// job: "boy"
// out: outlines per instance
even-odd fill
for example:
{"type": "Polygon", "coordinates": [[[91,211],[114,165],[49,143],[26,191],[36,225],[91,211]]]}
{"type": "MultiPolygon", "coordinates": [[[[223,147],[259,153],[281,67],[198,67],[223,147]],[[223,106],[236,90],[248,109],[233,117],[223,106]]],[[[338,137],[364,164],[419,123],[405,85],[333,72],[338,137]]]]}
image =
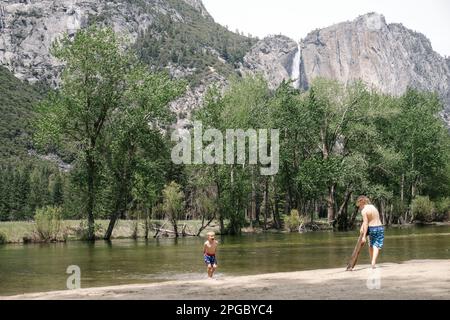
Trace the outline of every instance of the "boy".
{"type": "Polygon", "coordinates": [[[213,232],[208,232],[207,235],[207,240],[204,244],[204,260],[207,266],[208,278],[212,279],[214,273],[217,267],[216,251],[218,243],[215,239],[215,233],[213,232]]]}
{"type": "MultiPolygon", "coordinates": [[[[360,234],[367,235],[369,236],[370,240],[369,252],[371,260],[371,264],[373,269],[375,268],[378,255],[383,246],[384,240],[384,228],[380,219],[379,213],[376,207],[371,204],[369,198],[365,196],[360,196],[357,200],[357,205],[361,211],[363,219],[363,223],[360,230],[360,234]]],[[[362,239],[362,243],[366,243],[366,238],[365,235],[362,239]]]]}

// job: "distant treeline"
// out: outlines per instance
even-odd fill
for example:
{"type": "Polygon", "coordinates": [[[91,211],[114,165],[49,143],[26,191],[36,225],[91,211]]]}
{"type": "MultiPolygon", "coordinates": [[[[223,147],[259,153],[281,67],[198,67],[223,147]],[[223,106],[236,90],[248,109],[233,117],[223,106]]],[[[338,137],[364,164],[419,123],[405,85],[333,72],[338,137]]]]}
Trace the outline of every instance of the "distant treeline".
{"type": "Polygon", "coordinates": [[[169,126],[174,120],[167,103],[184,93],[185,83],[171,79],[165,73],[152,73],[130,53],[122,51],[118,40],[110,29],[91,28],[78,32],[74,40],[66,39],[55,45],[53,55],[67,63],[60,89],[52,93],[39,104],[32,122],[35,147],[42,152],[64,150],[73,160],[73,169],[66,173],[60,172],[53,164],[27,160],[4,161],[0,169],[0,219],[5,220],[32,219],[36,209],[47,206],[61,207],[62,217],[88,219],[88,238],[94,239],[94,219],[109,218],[111,222],[104,238],[109,238],[118,218],[166,218],[176,230],[178,218],[198,218],[207,223],[215,219],[219,221],[222,233],[237,233],[249,223],[267,228],[280,228],[291,217],[291,212],[305,222],[323,217],[338,230],[353,226],[357,215],[354,200],[360,194],[368,195],[379,208],[386,224],[446,219],[450,208],[450,135],[438,115],[442,105],[437,95],[410,89],[398,98],[372,91],[360,82],[345,86],[335,81],[318,79],[311,84],[308,91],[295,90],[290,82],[284,82],[275,90],[271,90],[263,77],[231,77],[228,89],[223,93],[213,87],[207,94],[203,107],[195,112],[193,119],[202,121],[204,128],[229,129],[280,128],[280,170],[276,176],[260,176],[259,165],[174,165],[169,157],[172,147],[169,126]]]}

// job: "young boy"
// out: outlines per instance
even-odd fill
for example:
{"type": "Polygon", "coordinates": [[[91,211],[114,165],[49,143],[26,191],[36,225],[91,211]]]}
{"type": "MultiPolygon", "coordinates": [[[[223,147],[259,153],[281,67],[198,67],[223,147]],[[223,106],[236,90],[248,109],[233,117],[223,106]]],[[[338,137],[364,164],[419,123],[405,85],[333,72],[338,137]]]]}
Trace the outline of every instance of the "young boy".
{"type": "Polygon", "coordinates": [[[212,279],[214,273],[217,267],[216,251],[218,243],[215,239],[215,233],[213,232],[208,232],[207,235],[207,240],[204,244],[204,260],[207,266],[208,278],[212,279]]]}

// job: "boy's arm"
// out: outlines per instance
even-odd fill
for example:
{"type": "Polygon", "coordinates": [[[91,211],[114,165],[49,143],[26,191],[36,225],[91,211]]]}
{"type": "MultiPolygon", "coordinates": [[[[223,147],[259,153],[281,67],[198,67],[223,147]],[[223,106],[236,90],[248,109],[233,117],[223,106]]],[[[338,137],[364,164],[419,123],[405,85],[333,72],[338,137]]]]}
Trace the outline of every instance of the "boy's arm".
{"type": "Polygon", "coordinates": [[[362,240],[363,244],[366,240],[366,236],[365,236],[367,232],[368,226],[368,218],[366,213],[364,212],[362,212],[363,222],[360,230],[360,234],[363,235],[362,240]]]}
{"type": "Polygon", "coordinates": [[[204,243],[203,252],[204,255],[206,252],[207,246],[206,248],[206,243],[204,243]]]}
{"type": "Polygon", "coordinates": [[[217,252],[217,248],[219,243],[216,239],[215,243],[216,243],[215,253],[216,263],[216,267],[218,265],[217,260],[218,259],[217,252]]]}

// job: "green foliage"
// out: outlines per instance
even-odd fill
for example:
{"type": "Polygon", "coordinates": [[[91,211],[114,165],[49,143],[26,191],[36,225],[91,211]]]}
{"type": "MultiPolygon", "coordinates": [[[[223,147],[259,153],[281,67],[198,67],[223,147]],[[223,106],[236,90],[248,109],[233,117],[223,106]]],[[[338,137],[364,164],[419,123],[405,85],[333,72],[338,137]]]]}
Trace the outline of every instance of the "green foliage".
{"type": "Polygon", "coordinates": [[[227,76],[231,75],[238,63],[243,61],[243,57],[256,42],[256,39],[243,36],[229,31],[209,18],[205,17],[199,12],[183,1],[177,0],[169,0],[171,5],[183,13],[183,22],[173,18],[168,15],[155,12],[156,21],[152,23],[148,30],[140,35],[136,43],[138,54],[141,60],[158,69],[173,65],[181,67],[187,70],[189,82],[193,85],[197,84],[214,69],[220,73],[227,76]]]}
{"type": "Polygon", "coordinates": [[[167,214],[170,219],[175,221],[179,219],[184,207],[184,194],[180,186],[176,182],[172,182],[165,186],[163,193],[163,209],[167,214]]]}
{"type": "MultiPolygon", "coordinates": [[[[2,154],[7,161],[0,165],[0,220],[29,219],[37,208],[48,206],[62,207],[62,216],[72,218],[89,217],[88,232],[96,233],[93,217],[123,217],[140,211],[170,218],[175,227],[186,204],[187,212],[207,218],[217,215],[222,232],[238,233],[248,220],[258,223],[261,214],[272,216],[275,225],[280,226],[279,211],[289,214],[286,223],[290,229],[298,228],[298,212],[312,212],[322,218],[327,210],[330,224],[339,221],[349,224],[354,196],[365,194],[385,208],[384,212],[393,223],[411,220],[408,208],[412,208],[413,219],[425,221],[445,219],[450,207],[450,140],[447,129],[436,115],[443,107],[436,95],[410,89],[401,97],[391,97],[369,89],[360,82],[346,86],[332,80],[316,79],[307,91],[295,90],[288,81],[271,91],[263,76],[231,77],[229,87],[223,93],[213,87],[206,95],[203,107],[195,112],[194,119],[202,121],[204,128],[229,129],[280,128],[280,171],[275,177],[260,177],[258,166],[247,163],[243,165],[201,165],[189,167],[170,163],[170,149],[172,144],[163,132],[175,120],[167,105],[184,91],[187,83],[173,81],[166,72],[152,73],[130,52],[124,52],[122,42],[112,30],[92,27],[78,33],[74,39],[65,38],[54,45],[53,54],[66,64],[59,90],[51,93],[39,106],[37,120],[33,120],[32,105],[40,96],[35,88],[15,80],[4,69],[0,69],[2,95],[0,105],[6,117],[2,154]],[[74,166],[70,174],[62,174],[54,166],[24,162],[10,157],[20,158],[31,144],[22,144],[32,132],[40,150],[67,154],[74,166]],[[20,90],[23,100],[14,100],[20,90]],[[32,119],[36,129],[34,133],[29,123],[32,119]],[[436,200],[436,209],[430,199],[436,200]]],[[[176,64],[187,70],[190,85],[194,85],[213,69],[230,76],[254,40],[227,31],[179,0],[168,0],[185,14],[183,23],[156,13],[156,22],[145,32],[139,35],[136,48],[139,58],[157,70],[176,64]]],[[[141,8],[152,11],[144,1],[141,8]]]]}
{"type": "Polygon", "coordinates": [[[411,209],[413,214],[413,220],[418,221],[424,222],[428,222],[432,221],[433,218],[433,214],[435,210],[435,206],[433,202],[430,200],[428,196],[418,196],[412,201],[411,205],[411,209]]]}
{"type": "Polygon", "coordinates": [[[60,205],[64,200],[63,196],[56,202],[51,196],[51,189],[54,180],[60,180],[61,182],[65,180],[64,174],[59,172],[57,168],[52,164],[42,161],[26,161],[22,162],[12,162],[7,165],[0,165],[0,177],[3,181],[0,185],[0,221],[13,220],[23,220],[32,219],[36,209],[46,205],[60,205]]]}
{"type": "Polygon", "coordinates": [[[41,241],[53,241],[57,240],[60,235],[61,229],[61,218],[62,220],[61,208],[48,206],[41,208],[37,209],[34,218],[36,225],[36,231],[41,241]]]}
{"type": "MultiPolygon", "coordinates": [[[[376,202],[384,207],[389,222],[410,221],[407,209],[416,193],[428,194],[433,197],[441,197],[449,194],[450,171],[448,163],[450,139],[448,133],[436,113],[442,107],[435,95],[409,90],[400,98],[383,95],[370,90],[361,83],[356,83],[346,86],[330,80],[316,79],[308,91],[303,92],[293,89],[290,83],[284,82],[272,93],[263,79],[257,76],[231,80],[229,88],[222,94],[214,88],[207,94],[203,108],[195,113],[194,118],[202,121],[204,126],[224,130],[228,128],[280,128],[280,171],[268,184],[269,203],[273,203],[272,212],[276,220],[276,211],[284,208],[285,212],[295,209],[306,212],[326,207],[329,221],[334,223],[353,224],[349,211],[354,212],[350,200],[358,194],[367,194],[376,202]]],[[[247,164],[241,167],[234,166],[202,167],[196,171],[220,191],[217,198],[219,217],[229,219],[231,231],[239,229],[252,202],[251,195],[261,198],[266,186],[264,180],[256,174],[253,166],[247,164]]],[[[191,187],[196,190],[196,180],[191,187]]]]}
{"type": "Polygon", "coordinates": [[[290,215],[286,216],[285,215],[284,222],[286,226],[290,232],[298,232],[300,227],[303,225],[304,221],[303,217],[300,217],[298,210],[294,209],[292,211],[291,209],[290,215]]]}
{"type": "Polygon", "coordinates": [[[185,197],[180,185],[173,181],[164,187],[163,194],[163,205],[162,207],[168,218],[172,224],[176,235],[177,237],[178,235],[177,223],[180,218],[184,208],[184,197],[185,197]]]}
{"type": "MultiPolygon", "coordinates": [[[[106,211],[112,211],[111,216],[113,220],[127,209],[132,188],[133,178],[138,166],[139,158],[148,156],[148,160],[140,161],[141,165],[156,159],[150,155],[165,154],[159,150],[164,145],[160,130],[161,126],[167,125],[173,118],[167,107],[168,103],[179,95],[183,89],[183,82],[174,83],[166,74],[149,73],[148,68],[139,62],[131,52],[124,52],[122,40],[109,28],[101,28],[92,26],[78,32],[73,40],[68,35],[54,43],[52,51],[55,57],[65,63],[60,89],[40,104],[36,123],[35,142],[43,150],[69,144],[76,150],[75,159],[79,189],[86,204],[83,208],[88,220],[89,239],[94,239],[94,215],[100,215],[106,211]]],[[[61,185],[55,182],[52,197],[59,202],[61,185]]]]}
{"type": "Polygon", "coordinates": [[[43,90],[36,86],[21,81],[15,77],[5,68],[0,65],[0,158],[2,163],[11,157],[19,157],[23,158],[27,155],[27,151],[31,146],[31,137],[33,130],[31,123],[34,117],[34,112],[33,107],[41,97],[43,90]]]}
{"type": "Polygon", "coordinates": [[[436,203],[436,210],[435,214],[434,219],[438,221],[447,221],[450,217],[450,197],[440,198],[436,203]]]}

